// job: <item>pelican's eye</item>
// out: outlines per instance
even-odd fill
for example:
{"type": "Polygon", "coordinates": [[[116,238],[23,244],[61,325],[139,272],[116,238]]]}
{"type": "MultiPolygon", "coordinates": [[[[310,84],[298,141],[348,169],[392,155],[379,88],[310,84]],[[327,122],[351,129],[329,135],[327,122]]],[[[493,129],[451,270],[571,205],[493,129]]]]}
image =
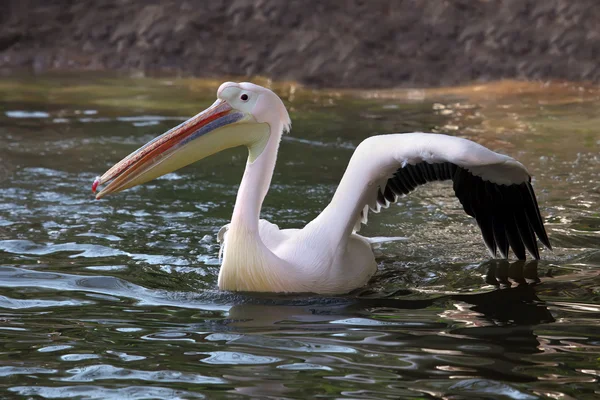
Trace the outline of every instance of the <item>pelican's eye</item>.
{"type": "Polygon", "coordinates": [[[240,97],[241,100],[245,102],[246,101],[250,98],[249,97],[248,95],[244,93],[244,95],[243,93],[240,97]]]}

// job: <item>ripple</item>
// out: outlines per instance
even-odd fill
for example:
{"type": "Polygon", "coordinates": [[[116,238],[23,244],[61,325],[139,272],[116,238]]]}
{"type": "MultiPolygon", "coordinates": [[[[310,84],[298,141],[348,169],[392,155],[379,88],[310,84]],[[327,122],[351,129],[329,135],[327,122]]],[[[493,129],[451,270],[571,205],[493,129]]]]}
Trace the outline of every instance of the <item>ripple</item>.
{"type": "Polygon", "coordinates": [[[204,340],[211,341],[229,341],[241,338],[243,336],[238,334],[220,333],[213,333],[211,334],[206,336],[204,340]]]}
{"type": "Polygon", "coordinates": [[[185,118],[177,117],[173,117],[154,115],[142,115],[138,116],[125,116],[116,118],[117,121],[126,122],[148,122],[153,121],[157,122],[168,121],[185,121],[185,118]]]}
{"type": "Polygon", "coordinates": [[[86,269],[94,271],[121,271],[127,269],[127,267],[123,265],[109,265],[107,266],[91,266],[85,267],[86,269]]]}
{"type": "Polygon", "coordinates": [[[87,360],[92,359],[98,359],[99,357],[98,355],[94,354],[87,354],[83,353],[85,354],[67,354],[60,356],[61,360],[71,362],[87,360]]]}
{"type": "Polygon", "coordinates": [[[524,392],[514,388],[507,384],[501,382],[483,379],[469,379],[460,381],[449,386],[448,390],[451,392],[465,393],[465,392],[479,395],[490,394],[501,395],[512,399],[521,400],[535,400],[539,397],[524,393],[524,392]]]}
{"type": "Polygon", "coordinates": [[[92,304],[92,302],[80,301],[72,299],[66,300],[52,300],[30,299],[15,299],[0,295],[0,308],[15,309],[43,308],[47,308],[71,306],[76,306],[83,305],[92,304]]]}
{"type": "Polygon", "coordinates": [[[251,335],[245,335],[241,337],[230,341],[229,344],[234,343],[238,346],[242,344],[257,347],[282,350],[297,352],[320,353],[355,353],[357,352],[354,348],[338,345],[333,345],[317,343],[313,343],[292,339],[273,338],[271,337],[251,335]]]}
{"type": "Polygon", "coordinates": [[[132,400],[151,399],[179,400],[195,398],[205,398],[203,394],[176,389],[158,387],[142,386],[131,386],[124,388],[115,389],[98,386],[79,386],[48,387],[40,386],[18,386],[9,388],[10,391],[20,394],[22,396],[38,396],[50,399],[81,398],[92,400],[103,400],[116,399],[114,400],[128,399],[132,400]]]}
{"type": "Polygon", "coordinates": [[[577,303],[571,302],[554,302],[553,304],[558,307],[562,307],[569,310],[574,312],[587,313],[600,313],[600,305],[594,304],[577,303]]]}
{"type": "Polygon", "coordinates": [[[12,240],[4,240],[0,241],[0,251],[3,251],[14,254],[41,255],[47,255],[60,252],[75,252],[79,254],[69,256],[72,258],[79,257],[93,258],[104,257],[110,257],[128,254],[124,252],[100,245],[74,243],[74,242],[59,244],[48,243],[42,244],[37,244],[28,240],[22,240],[14,239],[12,240]]]}
{"type": "Polygon", "coordinates": [[[290,364],[280,365],[275,368],[289,370],[301,371],[312,370],[318,370],[333,371],[333,369],[329,367],[317,364],[309,363],[293,363],[295,364],[290,364]]]}
{"type": "Polygon", "coordinates": [[[311,146],[320,147],[324,147],[341,148],[349,150],[354,150],[357,146],[350,142],[344,142],[340,141],[334,142],[326,142],[295,137],[286,135],[282,137],[282,140],[292,142],[304,144],[311,146]]]}
{"type": "Polygon", "coordinates": [[[154,333],[142,336],[142,339],[146,340],[163,341],[178,341],[195,342],[194,338],[191,338],[189,333],[183,332],[157,332],[159,333],[154,333]]]}
{"type": "Polygon", "coordinates": [[[259,356],[247,353],[223,351],[214,351],[216,352],[202,353],[211,356],[200,361],[209,364],[223,364],[246,365],[254,365],[275,363],[281,361],[280,358],[268,356],[259,356]]]}
{"type": "Polygon", "coordinates": [[[134,332],[138,332],[143,330],[142,328],[128,327],[123,327],[121,328],[116,328],[116,331],[126,333],[134,332]]]}
{"type": "MultiPolygon", "coordinates": [[[[0,240],[0,250],[8,253],[20,255],[49,255],[62,252],[68,252],[77,253],[69,256],[69,258],[102,258],[123,256],[127,256],[137,261],[143,262],[152,265],[162,265],[167,264],[177,266],[189,265],[189,261],[185,258],[181,257],[160,255],[146,254],[142,253],[134,254],[97,244],[78,243],[74,242],[55,244],[50,242],[42,244],[38,244],[29,240],[15,239],[0,240]]],[[[207,260],[212,260],[209,256],[207,260]]]]}
{"type": "Polygon", "coordinates": [[[106,117],[85,117],[83,118],[78,118],[77,121],[83,123],[96,123],[100,122],[101,123],[114,121],[110,118],[106,117]]]}
{"type": "Polygon", "coordinates": [[[23,268],[0,266],[0,287],[14,288],[19,287],[33,287],[51,289],[61,291],[82,291],[106,295],[123,297],[137,300],[139,305],[168,305],[186,308],[221,311],[227,311],[232,307],[228,303],[229,298],[227,294],[207,292],[203,294],[179,292],[173,292],[162,290],[151,290],[118,278],[109,276],[82,276],[51,272],[44,272],[23,268]],[[220,305],[213,302],[219,295],[226,304],[220,305]]]}
{"type": "Polygon", "coordinates": [[[133,355],[123,352],[119,352],[109,350],[105,353],[117,356],[119,359],[125,362],[136,361],[143,360],[147,358],[148,357],[143,356],[133,355]]]}
{"type": "Polygon", "coordinates": [[[31,111],[17,110],[13,110],[11,111],[7,111],[6,110],[5,115],[10,118],[47,118],[51,115],[49,113],[41,111],[31,111]]]}
{"type": "Polygon", "coordinates": [[[94,237],[104,239],[111,241],[120,241],[123,239],[119,237],[114,235],[89,232],[87,233],[82,233],[77,235],[77,236],[86,237],[94,237]]]}
{"type": "Polygon", "coordinates": [[[0,227],[6,227],[14,224],[14,222],[10,221],[0,217],[0,227]]]}
{"type": "Polygon", "coordinates": [[[14,375],[24,375],[47,374],[53,374],[59,371],[55,369],[51,369],[36,367],[24,367],[4,366],[0,366],[0,377],[6,377],[14,375]]]}
{"type": "Polygon", "coordinates": [[[356,326],[423,326],[426,324],[415,322],[393,321],[382,321],[364,318],[350,318],[340,320],[330,321],[331,324],[358,325],[356,326]]]}
{"type": "Polygon", "coordinates": [[[145,254],[142,253],[138,254],[130,254],[130,256],[136,260],[144,262],[151,265],[160,265],[167,264],[184,266],[182,265],[187,265],[190,263],[184,258],[180,257],[159,255],[145,254]]]}
{"type": "Polygon", "coordinates": [[[48,168],[36,167],[23,168],[22,172],[28,174],[39,177],[42,176],[49,178],[53,178],[64,179],[69,175],[63,171],[48,168]]]}
{"type": "Polygon", "coordinates": [[[66,372],[73,375],[66,378],[60,378],[61,381],[76,382],[90,382],[100,380],[140,380],[152,382],[171,382],[195,384],[220,384],[227,383],[223,379],[196,374],[165,370],[159,371],[149,371],[121,368],[106,364],[100,364],[67,370],[66,372]]]}
{"type": "Polygon", "coordinates": [[[38,349],[38,352],[46,353],[59,351],[69,349],[73,347],[74,346],[68,345],[53,345],[55,346],[51,346],[43,347],[38,349]]]}
{"type": "Polygon", "coordinates": [[[161,123],[158,121],[145,121],[143,122],[133,122],[132,125],[136,127],[141,127],[158,125],[161,123]]]}

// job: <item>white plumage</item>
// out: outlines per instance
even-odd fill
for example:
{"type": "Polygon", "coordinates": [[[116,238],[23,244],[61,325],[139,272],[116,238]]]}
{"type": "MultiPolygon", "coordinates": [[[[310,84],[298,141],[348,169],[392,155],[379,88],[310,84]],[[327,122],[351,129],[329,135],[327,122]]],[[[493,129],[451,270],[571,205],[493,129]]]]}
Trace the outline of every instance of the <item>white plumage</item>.
{"type": "Polygon", "coordinates": [[[509,156],[499,154],[469,140],[439,134],[423,133],[394,134],[369,137],[358,146],[330,203],[321,214],[302,229],[281,230],[275,225],[259,219],[261,206],[271,182],[281,136],[290,126],[289,116],[281,100],[271,90],[249,83],[226,82],[219,89],[217,102],[210,108],[144,146],[113,167],[93,185],[111,182],[97,197],[142,183],[225,148],[243,145],[249,148],[249,157],[239,190],[230,224],[218,234],[223,241],[223,261],[219,276],[219,287],[224,290],[290,292],[343,293],[365,285],[377,269],[370,241],[356,233],[362,223],[366,223],[369,209],[377,212],[428,181],[452,180],[455,192],[467,213],[476,219],[486,244],[493,255],[498,251],[507,258],[509,246],[519,258],[525,258],[525,248],[535,257],[539,258],[536,235],[545,246],[550,247],[530,181],[530,176],[524,166],[509,156]]]}

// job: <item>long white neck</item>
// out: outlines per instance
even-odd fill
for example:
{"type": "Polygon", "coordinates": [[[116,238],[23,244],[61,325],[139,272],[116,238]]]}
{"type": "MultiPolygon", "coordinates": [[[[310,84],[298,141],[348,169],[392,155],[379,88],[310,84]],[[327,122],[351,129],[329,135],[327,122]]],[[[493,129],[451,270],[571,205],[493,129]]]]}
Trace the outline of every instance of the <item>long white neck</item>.
{"type": "Polygon", "coordinates": [[[271,125],[271,132],[267,143],[265,147],[261,149],[254,147],[249,147],[249,155],[244,174],[238,191],[231,222],[230,229],[239,228],[251,233],[258,232],[258,224],[263,201],[269,189],[275,167],[281,134],[282,126],[277,126],[271,125]]]}
{"type": "Polygon", "coordinates": [[[271,126],[272,131],[266,145],[256,158],[256,152],[261,150],[250,146],[248,160],[238,193],[231,222],[225,239],[223,263],[219,275],[219,288],[223,290],[262,291],[305,291],[304,287],[300,287],[293,278],[292,271],[288,268],[286,263],[277,257],[262,241],[259,232],[259,220],[262,204],[270,185],[276,161],[282,126],[271,126]]]}

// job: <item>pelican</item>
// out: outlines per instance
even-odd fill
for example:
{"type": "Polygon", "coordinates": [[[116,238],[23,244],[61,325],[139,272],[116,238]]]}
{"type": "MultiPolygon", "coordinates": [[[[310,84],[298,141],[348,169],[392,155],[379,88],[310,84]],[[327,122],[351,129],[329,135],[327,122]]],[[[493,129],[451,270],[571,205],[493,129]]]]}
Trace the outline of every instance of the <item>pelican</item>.
{"type": "Polygon", "coordinates": [[[319,215],[302,229],[283,229],[260,218],[261,207],[270,185],[282,135],[290,130],[291,122],[284,103],[273,91],[255,84],[226,82],[219,87],[216,101],[207,109],[149,142],[123,159],[94,181],[92,189],[97,199],[144,183],[228,148],[247,146],[248,158],[230,222],[218,232],[223,256],[217,284],[221,290],[268,292],[309,292],[325,294],[342,294],[365,285],[378,269],[370,240],[358,234],[361,224],[366,224],[369,210],[378,212],[427,182],[452,180],[454,191],[467,214],[475,218],[490,254],[495,257],[498,251],[503,258],[508,258],[509,246],[520,260],[526,258],[526,250],[536,259],[540,259],[536,236],[546,248],[551,248],[531,183],[531,177],[523,165],[511,157],[499,154],[467,139],[432,133],[414,133],[379,135],[367,138],[356,148],[331,201],[319,215]],[[99,192],[97,186],[105,184],[99,192]]]}

